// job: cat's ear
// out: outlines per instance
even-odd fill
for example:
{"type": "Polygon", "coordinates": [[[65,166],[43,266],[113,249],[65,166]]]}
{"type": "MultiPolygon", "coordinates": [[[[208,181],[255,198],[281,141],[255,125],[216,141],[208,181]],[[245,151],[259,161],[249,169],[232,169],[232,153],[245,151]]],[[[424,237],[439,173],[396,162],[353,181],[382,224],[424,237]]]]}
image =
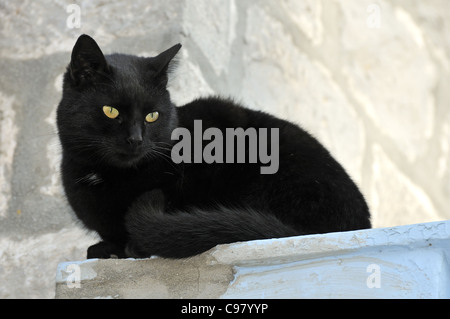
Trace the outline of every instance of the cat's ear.
{"type": "Polygon", "coordinates": [[[78,85],[93,81],[99,77],[108,73],[109,71],[107,63],[101,50],[93,38],[87,35],[83,34],[78,39],[72,51],[71,60],[68,69],[71,79],[78,85]]]}
{"type": "Polygon", "coordinates": [[[166,85],[168,80],[167,74],[172,61],[182,46],[181,44],[177,44],[172,47],[161,53],[158,56],[151,58],[151,62],[152,76],[159,84],[166,85]]]}

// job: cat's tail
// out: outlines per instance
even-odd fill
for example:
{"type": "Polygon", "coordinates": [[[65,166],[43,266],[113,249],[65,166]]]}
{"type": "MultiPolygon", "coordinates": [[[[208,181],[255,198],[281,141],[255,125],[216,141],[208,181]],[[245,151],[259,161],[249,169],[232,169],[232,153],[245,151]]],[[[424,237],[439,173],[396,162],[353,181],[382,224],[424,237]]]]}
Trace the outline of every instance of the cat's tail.
{"type": "Polygon", "coordinates": [[[126,250],[127,257],[143,258],[155,255],[167,258],[180,258],[189,257],[203,252],[210,249],[219,244],[225,244],[234,242],[295,236],[305,234],[286,225],[274,216],[249,209],[218,207],[211,210],[193,208],[187,212],[164,213],[164,206],[156,198],[160,195],[151,192],[151,200],[148,196],[146,200],[140,200],[131,208],[126,220],[126,225],[130,238],[126,250]]]}

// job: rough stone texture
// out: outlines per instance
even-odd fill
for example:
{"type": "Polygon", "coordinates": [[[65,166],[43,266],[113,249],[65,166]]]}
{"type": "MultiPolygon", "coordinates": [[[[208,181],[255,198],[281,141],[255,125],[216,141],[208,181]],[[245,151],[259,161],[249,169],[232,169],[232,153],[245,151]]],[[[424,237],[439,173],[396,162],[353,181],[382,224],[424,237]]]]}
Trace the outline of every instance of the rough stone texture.
{"type": "Polygon", "coordinates": [[[183,299],[190,298],[218,298],[225,292],[228,285],[233,279],[233,268],[229,265],[219,264],[207,254],[192,258],[180,260],[170,260],[157,258],[138,260],[89,260],[80,263],[68,262],[61,265],[57,271],[56,288],[58,298],[119,298],[123,299],[140,298],[153,298],[158,299],[179,298],[183,299]],[[76,278],[78,273],[81,277],[79,283],[76,278]],[[78,264],[79,270],[73,267],[78,264]]]}
{"type": "Polygon", "coordinates": [[[91,34],[106,53],[121,52],[150,56],[179,42],[183,44],[179,67],[170,82],[173,100],[180,105],[198,96],[220,94],[233,97],[252,108],[263,110],[302,125],[321,140],[342,163],[362,189],[371,207],[374,227],[379,227],[449,219],[450,184],[450,3],[446,0],[382,0],[375,2],[368,0],[286,0],[280,1],[220,0],[86,1],[75,1],[80,9],[80,28],[72,27],[73,12],[68,12],[70,1],[6,1],[0,3],[0,280],[0,297],[39,297],[50,298],[54,296],[54,270],[59,261],[84,259],[87,245],[96,241],[95,236],[86,234],[73,219],[61,188],[58,170],[60,153],[55,124],[55,110],[60,98],[62,76],[76,38],[82,33],[91,34]]]}

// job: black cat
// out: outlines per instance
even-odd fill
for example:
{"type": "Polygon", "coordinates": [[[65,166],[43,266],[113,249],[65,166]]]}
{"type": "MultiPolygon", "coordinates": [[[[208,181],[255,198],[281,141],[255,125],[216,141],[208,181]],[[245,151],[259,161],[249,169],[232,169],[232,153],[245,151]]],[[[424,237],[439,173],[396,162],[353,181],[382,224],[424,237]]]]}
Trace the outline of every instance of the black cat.
{"type": "Polygon", "coordinates": [[[68,201],[78,217],[88,229],[96,231],[103,241],[88,248],[88,258],[133,257],[147,257],[154,255],[170,258],[188,257],[205,251],[219,244],[243,241],[370,228],[370,214],[363,196],[344,170],[318,141],[296,125],[261,112],[247,109],[229,100],[215,97],[199,99],[180,107],[173,105],[166,87],[171,62],[182,46],[178,44],[152,59],[120,54],[104,55],[94,40],[83,34],[75,44],[67,71],[64,76],[63,95],[57,111],[57,122],[63,153],[61,169],[63,184],[68,201]],[[193,136],[191,146],[177,134],[175,128],[193,136]],[[241,134],[234,135],[234,141],[226,140],[231,129],[241,128],[241,134]],[[264,174],[262,170],[272,164],[272,171],[264,174]]]}

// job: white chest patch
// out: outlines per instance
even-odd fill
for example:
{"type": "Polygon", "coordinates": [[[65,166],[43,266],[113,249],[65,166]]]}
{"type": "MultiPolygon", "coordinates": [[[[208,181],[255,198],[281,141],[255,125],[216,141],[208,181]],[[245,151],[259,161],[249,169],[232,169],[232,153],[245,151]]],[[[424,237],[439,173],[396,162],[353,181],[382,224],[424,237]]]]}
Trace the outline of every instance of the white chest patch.
{"type": "Polygon", "coordinates": [[[95,173],[90,173],[85,176],[80,178],[75,182],[80,183],[91,185],[97,185],[103,182],[103,180],[99,174],[95,173]]]}

